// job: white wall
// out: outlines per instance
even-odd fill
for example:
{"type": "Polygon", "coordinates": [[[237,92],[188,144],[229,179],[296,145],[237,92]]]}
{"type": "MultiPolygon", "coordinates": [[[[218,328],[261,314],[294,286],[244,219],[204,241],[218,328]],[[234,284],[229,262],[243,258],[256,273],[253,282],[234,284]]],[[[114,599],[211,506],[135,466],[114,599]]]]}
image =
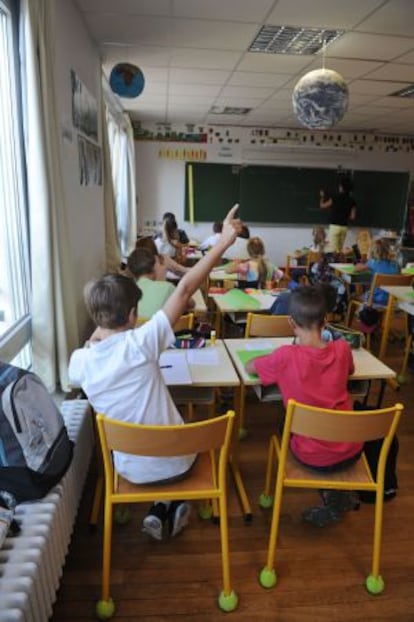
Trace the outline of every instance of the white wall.
{"type": "MultiPolygon", "coordinates": [[[[201,240],[211,234],[211,224],[205,223],[191,224],[184,222],[185,174],[185,160],[164,159],[159,157],[160,151],[166,148],[166,144],[172,151],[183,148],[183,143],[169,143],[153,141],[136,141],[136,155],[138,210],[138,224],[143,230],[148,223],[158,222],[165,211],[175,212],[180,227],[182,224],[190,237],[201,240]]],[[[323,149],[303,150],[296,148],[279,150],[275,147],[271,150],[258,147],[241,149],[235,158],[227,157],[226,162],[240,163],[240,161],[251,163],[324,167],[336,167],[340,165],[350,168],[372,170],[414,170],[413,154],[376,152],[372,153],[356,153],[346,157],[338,151],[338,156],[323,149]]],[[[312,227],[308,225],[261,226],[250,224],[251,234],[261,237],[265,243],[268,256],[279,265],[284,265],[287,252],[312,244],[312,227]]],[[[354,242],[358,229],[349,229],[346,246],[354,242]]],[[[199,149],[205,145],[198,143],[184,147],[199,149]]],[[[217,155],[210,157],[210,152],[207,161],[221,161],[217,155]]],[[[377,230],[371,230],[375,236],[377,230]]]]}
{"type": "MultiPolygon", "coordinates": [[[[72,256],[73,272],[76,279],[74,295],[77,303],[77,311],[82,334],[87,321],[87,317],[82,294],[83,286],[87,281],[103,272],[105,265],[105,236],[102,186],[80,186],[78,151],[78,133],[72,122],[70,70],[73,69],[99,104],[101,84],[101,65],[97,49],[87,32],[81,16],[71,0],[56,0],[56,15],[55,76],[61,138],[61,149],[63,165],[63,178],[65,193],[64,199],[66,207],[68,237],[72,256]]],[[[100,120],[98,124],[100,134],[100,120]]]]}

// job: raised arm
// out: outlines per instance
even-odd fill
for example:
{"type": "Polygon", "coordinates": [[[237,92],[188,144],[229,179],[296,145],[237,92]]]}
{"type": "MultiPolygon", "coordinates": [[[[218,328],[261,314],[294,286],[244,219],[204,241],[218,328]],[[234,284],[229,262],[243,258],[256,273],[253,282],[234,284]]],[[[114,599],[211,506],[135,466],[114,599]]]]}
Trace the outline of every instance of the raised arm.
{"type": "Polygon", "coordinates": [[[167,269],[168,270],[177,274],[182,275],[189,271],[189,268],[186,267],[180,264],[173,259],[167,255],[163,255],[164,263],[167,269]]]}
{"type": "Polygon", "coordinates": [[[178,284],[175,291],[168,299],[164,305],[163,309],[167,316],[171,325],[173,325],[188,306],[188,300],[201,284],[210,272],[227,248],[233,243],[236,238],[239,226],[239,221],[234,218],[239,206],[236,203],[228,213],[223,223],[223,228],[218,242],[209,252],[200,259],[201,260],[185,274],[178,284]]]}

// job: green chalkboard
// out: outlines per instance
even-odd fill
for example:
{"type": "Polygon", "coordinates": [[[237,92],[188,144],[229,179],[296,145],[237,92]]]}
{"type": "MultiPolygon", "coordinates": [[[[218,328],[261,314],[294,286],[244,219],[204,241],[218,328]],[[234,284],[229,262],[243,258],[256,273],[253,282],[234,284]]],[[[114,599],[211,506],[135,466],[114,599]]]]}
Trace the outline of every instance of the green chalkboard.
{"type": "MultiPolygon", "coordinates": [[[[190,213],[189,169],[192,176],[194,218],[196,222],[210,222],[221,219],[228,209],[237,201],[240,205],[240,217],[247,222],[269,224],[325,224],[329,222],[329,210],[320,210],[319,205],[319,194],[321,187],[330,194],[336,192],[338,177],[338,169],[283,166],[267,166],[194,163],[186,165],[186,192],[185,215],[188,220],[190,213]]],[[[367,226],[379,228],[401,229],[403,225],[409,182],[409,172],[348,171],[353,180],[355,197],[358,208],[356,226],[367,226]]]]}
{"type": "Polygon", "coordinates": [[[185,219],[190,221],[190,192],[191,188],[190,179],[192,175],[194,214],[194,218],[196,222],[212,222],[216,220],[222,220],[225,215],[232,205],[239,202],[239,166],[208,163],[199,164],[201,163],[187,164],[186,166],[185,187],[185,219]]]}
{"type": "Polygon", "coordinates": [[[409,179],[409,172],[387,172],[365,171],[355,171],[353,176],[354,194],[358,208],[355,226],[374,226],[379,228],[399,230],[403,228],[405,211],[408,197],[409,179]]]}

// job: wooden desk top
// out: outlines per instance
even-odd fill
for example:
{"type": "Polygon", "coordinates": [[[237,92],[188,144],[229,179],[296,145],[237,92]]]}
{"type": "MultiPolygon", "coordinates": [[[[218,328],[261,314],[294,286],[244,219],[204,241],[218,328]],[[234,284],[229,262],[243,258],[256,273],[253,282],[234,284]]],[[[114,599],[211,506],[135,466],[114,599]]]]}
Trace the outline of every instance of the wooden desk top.
{"type": "MultiPolygon", "coordinates": [[[[242,339],[225,339],[224,342],[243,384],[252,386],[260,384],[258,377],[250,376],[246,371],[244,365],[238,356],[237,352],[241,350],[264,350],[292,344],[292,338],[258,338],[242,339]]],[[[357,350],[352,350],[355,369],[354,375],[350,376],[350,380],[365,380],[390,379],[396,377],[396,372],[390,368],[367,350],[362,348],[357,350]]]]}
{"type": "Polygon", "coordinates": [[[410,315],[414,316],[414,289],[410,286],[381,286],[381,289],[385,291],[392,296],[398,301],[398,307],[410,315]]]}
{"type": "Polygon", "coordinates": [[[202,313],[207,311],[207,306],[202,293],[200,289],[198,289],[193,295],[192,297],[195,303],[195,307],[194,307],[193,311],[196,312],[202,313]]]}
{"type": "Polygon", "coordinates": [[[269,293],[263,293],[262,291],[259,293],[252,293],[247,295],[252,299],[258,302],[258,306],[252,307],[247,301],[244,306],[242,302],[238,305],[228,301],[226,294],[211,294],[210,296],[215,302],[220,312],[224,313],[250,312],[257,312],[268,311],[276,300],[276,296],[269,293]]]}
{"type": "Polygon", "coordinates": [[[238,386],[240,381],[227,350],[222,340],[216,340],[215,345],[210,345],[200,349],[176,350],[168,350],[169,357],[175,356],[180,357],[185,356],[189,367],[192,383],[187,386],[199,387],[238,386]]]}

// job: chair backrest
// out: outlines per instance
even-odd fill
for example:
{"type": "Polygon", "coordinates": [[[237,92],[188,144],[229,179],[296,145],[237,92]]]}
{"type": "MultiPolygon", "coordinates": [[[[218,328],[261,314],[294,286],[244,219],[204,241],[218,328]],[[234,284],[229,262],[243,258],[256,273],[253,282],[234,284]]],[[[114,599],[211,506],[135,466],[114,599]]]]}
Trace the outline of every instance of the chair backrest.
{"type": "Polygon", "coordinates": [[[147,322],[149,318],[143,317],[138,317],[136,320],[136,327],[140,327],[141,326],[147,322]]]}
{"type": "Polygon", "coordinates": [[[96,419],[103,454],[108,456],[110,451],[118,451],[130,454],[145,456],[172,457],[204,452],[228,446],[230,441],[234,416],[234,411],[228,411],[225,415],[198,422],[172,426],[163,425],[159,426],[144,425],[122,422],[107,418],[102,414],[97,414],[96,419]]]}
{"type": "Polygon", "coordinates": [[[345,411],[326,409],[305,405],[289,399],[287,407],[284,432],[287,436],[287,443],[291,432],[320,440],[342,442],[361,442],[388,437],[390,443],[395,432],[404,407],[397,403],[392,407],[381,409],[361,411],[345,411]]]}
{"type": "Polygon", "coordinates": [[[174,332],[177,332],[183,330],[192,330],[194,327],[194,313],[189,313],[181,316],[174,325],[173,328],[174,332]]]}
{"type": "Polygon", "coordinates": [[[322,253],[319,251],[308,251],[306,258],[306,271],[309,272],[311,267],[314,263],[319,262],[322,258],[322,253]]]}
{"type": "Polygon", "coordinates": [[[405,274],[389,274],[375,273],[370,287],[369,295],[367,303],[372,305],[372,301],[375,289],[383,285],[388,286],[407,286],[411,285],[413,279],[413,275],[405,274]]]}
{"type": "Polygon", "coordinates": [[[249,313],[248,312],[245,333],[245,337],[285,337],[294,336],[294,332],[289,320],[289,316],[285,315],[272,315],[249,313]]]}
{"type": "Polygon", "coordinates": [[[369,229],[361,229],[357,235],[356,242],[359,250],[362,256],[366,258],[368,255],[372,242],[372,238],[371,233],[369,229]]]}

